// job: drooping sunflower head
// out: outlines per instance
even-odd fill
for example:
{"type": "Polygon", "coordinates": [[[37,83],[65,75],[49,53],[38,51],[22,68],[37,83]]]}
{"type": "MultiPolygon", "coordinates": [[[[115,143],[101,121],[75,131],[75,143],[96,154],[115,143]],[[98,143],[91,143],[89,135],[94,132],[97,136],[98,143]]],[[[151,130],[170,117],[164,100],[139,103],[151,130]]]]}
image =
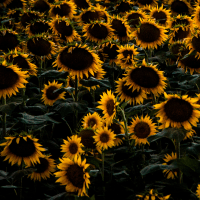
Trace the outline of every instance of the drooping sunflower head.
{"type": "Polygon", "coordinates": [[[192,126],[190,125],[196,126],[200,116],[200,111],[196,109],[200,108],[200,105],[199,105],[195,103],[195,99],[191,99],[188,95],[178,96],[177,94],[173,95],[168,95],[164,92],[165,97],[167,100],[159,104],[154,105],[155,109],[159,110],[158,111],[156,115],[159,119],[160,117],[159,122],[163,124],[158,128],[166,128],[170,127],[179,128],[183,127],[187,130],[191,130],[192,126]]]}
{"type": "Polygon", "coordinates": [[[85,128],[81,130],[78,135],[81,139],[81,143],[83,144],[86,149],[92,149],[92,150],[96,149],[96,146],[95,141],[93,137],[94,135],[95,137],[95,133],[93,129],[89,128],[85,128]]]}
{"type": "Polygon", "coordinates": [[[160,94],[164,93],[164,89],[165,89],[167,84],[166,83],[165,81],[167,80],[166,77],[164,77],[163,71],[158,70],[156,67],[156,65],[150,64],[150,65],[145,62],[145,59],[143,59],[142,65],[134,66],[127,70],[127,74],[125,74],[125,79],[126,83],[125,85],[131,86],[133,91],[137,89],[138,90],[142,89],[143,90],[147,93],[152,93],[156,96],[158,96],[160,94]]]}
{"type": "Polygon", "coordinates": [[[104,61],[107,59],[109,60],[109,64],[111,65],[113,61],[114,62],[116,63],[117,61],[117,55],[119,54],[118,49],[119,51],[119,45],[115,43],[111,42],[106,42],[108,43],[104,43],[103,46],[102,44],[99,50],[99,52],[102,56],[104,61]]]}
{"type": "Polygon", "coordinates": [[[35,64],[31,63],[31,61],[29,57],[28,59],[28,54],[22,53],[24,52],[17,51],[17,49],[14,50],[16,51],[11,51],[6,54],[4,54],[4,56],[5,60],[9,63],[13,63],[13,65],[15,65],[23,71],[28,71],[28,74],[36,76],[37,74],[37,66],[35,64]]]}
{"type": "Polygon", "coordinates": [[[56,169],[56,165],[54,159],[50,158],[50,154],[49,156],[40,157],[39,160],[41,162],[34,165],[29,165],[26,167],[32,167],[37,170],[28,175],[28,177],[34,181],[41,181],[42,179],[47,180],[48,177],[49,179],[51,174],[52,176],[52,174],[55,170],[56,169]]]}
{"type": "Polygon", "coordinates": [[[128,22],[128,23],[130,27],[131,31],[135,30],[140,23],[140,18],[143,19],[147,19],[147,15],[139,9],[137,10],[133,10],[128,13],[127,13],[125,17],[128,22]]]}
{"type": "Polygon", "coordinates": [[[43,20],[37,20],[31,23],[26,26],[26,32],[27,32],[29,36],[34,35],[45,33],[49,32],[50,28],[49,24],[43,20]]]}
{"type": "Polygon", "coordinates": [[[155,0],[137,0],[137,5],[138,3],[139,7],[148,6],[156,6],[157,5],[157,1],[155,0]]]}
{"type": "Polygon", "coordinates": [[[11,97],[13,94],[16,95],[16,92],[20,92],[17,90],[20,88],[25,88],[25,85],[23,85],[29,82],[26,80],[29,76],[28,77],[27,71],[21,71],[17,66],[10,63],[7,63],[4,59],[4,62],[0,63],[0,97],[6,98],[6,96],[11,97]]]}
{"type": "Polygon", "coordinates": [[[5,51],[3,52],[8,52],[10,50],[15,50],[13,49],[18,48],[19,50],[18,44],[19,46],[20,41],[18,37],[18,33],[14,31],[13,31],[10,29],[6,29],[2,28],[1,30],[0,28],[0,50],[5,51]]]}
{"type": "Polygon", "coordinates": [[[114,146],[114,142],[115,136],[114,132],[109,129],[105,125],[105,127],[98,129],[97,130],[95,134],[96,135],[92,137],[95,139],[95,142],[97,146],[98,147],[103,150],[108,149],[108,147],[112,148],[114,146]]]}
{"type": "Polygon", "coordinates": [[[44,87],[45,86],[43,90],[41,90],[43,93],[42,98],[42,102],[43,100],[45,105],[49,105],[52,106],[54,102],[58,100],[59,99],[65,99],[65,92],[61,92],[61,93],[57,91],[56,93],[55,90],[60,89],[62,85],[62,83],[60,84],[57,83],[59,82],[55,82],[55,79],[51,84],[49,81],[47,86],[45,83],[44,87]]]}
{"type": "Polygon", "coordinates": [[[96,112],[92,113],[94,114],[89,113],[85,116],[84,117],[82,123],[83,123],[83,127],[84,129],[87,128],[97,129],[101,127],[102,127],[102,119],[100,115],[96,112]]]}
{"type": "Polygon", "coordinates": [[[99,107],[102,111],[103,110],[104,117],[102,118],[105,118],[107,120],[106,123],[108,125],[111,123],[114,118],[116,114],[116,110],[117,106],[119,103],[120,102],[116,102],[116,100],[114,94],[111,93],[111,89],[109,92],[108,90],[106,94],[104,91],[103,95],[100,95],[101,97],[100,101],[97,102],[101,105],[97,106],[98,109],[99,107]]]}
{"type": "Polygon", "coordinates": [[[55,43],[48,39],[47,35],[43,35],[44,34],[40,35],[34,35],[28,38],[28,39],[24,46],[25,46],[24,48],[28,51],[29,51],[37,57],[35,58],[42,59],[40,58],[44,57],[48,59],[51,59],[51,55],[56,53],[55,43]]]}
{"type": "Polygon", "coordinates": [[[133,118],[130,126],[128,126],[128,127],[130,134],[132,134],[130,138],[135,140],[135,145],[141,145],[149,144],[148,140],[146,139],[151,135],[155,135],[157,131],[156,129],[157,127],[150,117],[151,116],[146,115],[144,118],[143,116],[139,118],[138,115],[134,120],[133,118]]]}
{"type": "Polygon", "coordinates": [[[50,17],[56,17],[58,14],[58,16],[67,18],[72,19],[76,13],[76,6],[72,1],[68,1],[64,0],[65,1],[61,1],[57,0],[59,1],[54,2],[54,4],[52,4],[50,9],[49,12],[50,17]]]}
{"type": "Polygon", "coordinates": [[[61,163],[57,166],[60,171],[54,173],[56,177],[59,177],[57,181],[55,182],[60,182],[61,185],[65,185],[65,188],[67,192],[78,192],[78,195],[83,196],[88,196],[86,192],[86,189],[89,188],[90,180],[89,181],[90,176],[88,172],[86,172],[86,170],[89,166],[89,164],[86,164],[86,160],[85,158],[82,162],[81,157],[78,158],[75,158],[74,161],[73,161],[68,158],[66,158],[60,159],[61,163]]]}
{"type": "Polygon", "coordinates": [[[48,0],[32,0],[31,5],[33,8],[33,10],[41,12],[41,13],[48,12],[50,8],[50,2],[49,4],[48,0]]]}
{"type": "Polygon", "coordinates": [[[75,5],[76,5],[78,9],[87,9],[91,6],[91,2],[88,0],[72,0],[75,5]]]}
{"type": "MultiPolygon", "coordinates": [[[[164,172],[165,176],[167,176],[167,179],[174,179],[178,177],[177,170],[178,169],[169,170],[165,169],[164,171],[163,169],[163,174],[164,172]]],[[[170,156],[170,154],[166,154],[164,159],[162,159],[166,162],[162,164],[164,165],[168,165],[173,161],[177,159],[177,154],[172,152],[170,156]]]]}
{"type": "Polygon", "coordinates": [[[111,19],[112,17],[110,24],[111,24],[111,28],[114,29],[114,34],[115,34],[114,38],[115,40],[117,39],[123,42],[123,41],[127,41],[131,39],[130,31],[130,27],[125,19],[121,18],[118,16],[112,16],[111,19]]]}
{"type": "Polygon", "coordinates": [[[86,37],[86,39],[94,42],[102,42],[106,40],[111,40],[113,36],[114,32],[114,31],[109,24],[103,22],[95,21],[90,24],[85,24],[82,31],[86,33],[82,36],[86,37]]]}
{"type": "Polygon", "coordinates": [[[81,142],[81,138],[77,135],[73,135],[70,137],[66,137],[69,139],[67,140],[63,140],[64,142],[63,146],[62,144],[61,147],[62,151],[60,152],[64,152],[64,153],[63,157],[67,157],[71,159],[75,159],[74,158],[79,156],[81,154],[85,152],[82,150],[83,144],[81,142]]]}
{"type": "Polygon", "coordinates": [[[182,41],[179,41],[175,42],[171,44],[169,44],[169,49],[172,55],[176,57],[177,58],[180,54],[181,56],[181,52],[186,48],[186,43],[182,41]]]}
{"type": "Polygon", "coordinates": [[[39,163],[40,163],[39,157],[44,157],[44,156],[41,151],[45,151],[41,144],[37,143],[38,139],[34,138],[30,135],[26,134],[26,136],[24,133],[17,136],[15,136],[5,137],[6,141],[6,142],[0,144],[0,146],[5,146],[2,152],[1,151],[1,156],[5,156],[5,157],[4,161],[8,160],[11,165],[13,165],[16,163],[17,163],[19,167],[22,163],[22,161],[27,165],[33,165],[39,163]]]}
{"type": "Polygon", "coordinates": [[[163,8],[163,3],[161,7],[156,6],[158,7],[153,7],[151,10],[150,14],[150,18],[154,18],[158,24],[162,26],[166,26],[166,28],[171,18],[171,15],[170,10],[168,10],[163,8]]]}
{"type": "Polygon", "coordinates": [[[74,28],[73,23],[72,23],[67,19],[65,17],[61,17],[63,18],[57,16],[57,17],[52,19],[51,23],[48,24],[51,26],[51,30],[52,29],[54,34],[58,35],[61,39],[66,41],[69,42],[73,42],[75,40],[80,40],[80,37],[76,30],[74,28]]]}
{"type": "Polygon", "coordinates": [[[87,78],[89,75],[89,73],[93,75],[99,68],[102,64],[97,54],[96,54],[85,45],[80,45],[76,44],[75,46],[70,46],[72,47],[66,46],[68,47],[63,47],[58,55],[56,60],[54,63],[54,67],[57,66],[63,70],[67,71],[71,73],[71,75],[77,75],[78,78],[83,78],[83,76],[84,74],[87,78]]]}
{"type": "Polygon", "coordinates": [[[187,15],[191,14],[192,10],[191,6],[189,2],[185,0],[165,0],[164,3],[165,5],[166,3],[169,7],[173,15],[179,15],[177,14],[187,15]]]}
{"type": "Polygon", "coordinates": [[[182,48],[178,58],[178,65],[176,66],[183,68],[186,73],[189,68],[190,73],[193,74],[194,72],[194,71],[198,73],[200,73],[200,60],[195,54],[191,53],[192,54],[188,53],[191,51],[189,49],[185,47],[186,48],[182,48]]]}
{"type": "Polygon", "coordinates": [[[121,68],[124,69],[131,67],[136,63],[134,62],[138,59],[136,57],[139,52],[137,52],[137,51],[134,47],[134,45],[130,46],[131,45],[123,45],[125,46],[120,46],[119,50],[118,51],[119,53],[117,57],[117,64],[120,65],[121,68]]]}
{"type": "Polygon", "coordinates": [[[127,86],[126,84],[126,80],[123,78],[124,79],[119,79],[117,82],[116,80],[117,86],[116,90],[117,96],[118,94],[121,101],[121,102],[125,101],[130,103],[128,104],[134,104],[132,105],[138,104],[142,104],[145,98],[146,100],[147,98],[147,96],[144,90],[141,89],[137,90],[138,89],[133,90],[132,87],[127,86]]]}
{"type": "Polygon", "coordinates": [[[132,10],[132,5],[131,7],[132,2],[123,0],[124,1],[122,1],[115,6],[115,10],[116,10],[118,14],[122,14],[123,15],[131,10],[132,10]]]}
{"type": "Polygon", "coordinates": [[[137,45],[142,47],[143,48],[153,49],[156,48],[162,44],[167,38],[166,31],[164,27],[159,25],[153,21],[148,19],[147,20],[143,19],[141,22],[140,26],[133,32],[132,36],[135,37],[137,45]]]}

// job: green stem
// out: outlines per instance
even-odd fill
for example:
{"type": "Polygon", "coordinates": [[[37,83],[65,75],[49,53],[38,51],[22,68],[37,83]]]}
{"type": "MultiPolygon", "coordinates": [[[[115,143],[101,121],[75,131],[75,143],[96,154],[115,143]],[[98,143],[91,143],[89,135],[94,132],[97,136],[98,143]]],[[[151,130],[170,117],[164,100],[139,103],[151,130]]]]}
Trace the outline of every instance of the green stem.
{"type": "Polygon", "coordinates": [[[144,148],[144,144],[142,144],[142,157],[145,164],[145,157],[144,148]]]}
{"type": "MultiPolygon", "coordinates": [[[[180,142],[179,141],[175,141],[176,147],[177,160],[178,159],[180,159],[180,142]]],[[[179,168],[177,173],[178,177],[178,181],[180,185],[181,183],[181,172],[179,168]]]]}
{"type": "Polygon", "coordinates": [[[23,103],[22,101],[23,106],[26,106],[25,96],[26,88],[26,87],[22,89],[22,93],[23,103]]]}
{"type": "Polygon", "coordinates": [[[124,120],[125,130],[125,136],[130,146],[130,142],[128,132],[128,127],[126,118],[125,113],[123,109],[119,107],[122,114],[123,122],[124,120]]]}
{"type": "MultiPolygon", "coordinates": [[[[3,112],[3,119],[2,117],[3,129],[2,137],[3,139],[6,135],[6,113],[3,112]]],[[[5,99],[3,96],[2,98],[2,104],[5,105],[6,105],[6,96],[5,99]]]]}
{"type": "Polygon", "coordinates": [[[106,153],[102,152],[102,171],[101,173],[102,177],[103,189],[103,199],[105,199],[105,185],[104,180],[105,182],[104,175],[104,166],[105,158],[105,154],[106,153]]]}
{"type": "Polygon", "coordinates": [[[78,100],[78,79],[76,74],[75,76],[75,102],[79,101],[78,100]]]}

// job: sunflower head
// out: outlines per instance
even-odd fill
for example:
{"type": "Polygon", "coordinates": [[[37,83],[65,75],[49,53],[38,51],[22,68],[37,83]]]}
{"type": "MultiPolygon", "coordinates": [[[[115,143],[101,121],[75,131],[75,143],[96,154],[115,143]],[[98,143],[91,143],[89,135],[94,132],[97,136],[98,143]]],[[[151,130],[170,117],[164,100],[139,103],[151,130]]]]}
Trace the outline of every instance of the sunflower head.
{"type": "Polygon", "coordinates": [[[4,161],[9,160],[9,162],[12,165],[16,163],[17,163],[19,167],[22,163],[22,161],[28,166],[36,164],[41,162],[40,161],[39,158],[45,156],[41,152],[46,150],[40,146],[43,146],[37,142],[39,140],[35,138],[34,138],[30,135],[24,132],[16,136],[5,137],[6,141],[6,142],[0,144],[0,146],[5,146],[2,152],[1,151],[1,156],[5,156],[5,157],[4,161]]]}
{"type": "Polygon", "coordinates": [[[97,129],[96,134],[95,132],[95,136],[93,136],[94,139],[97,146],[98,147],[103,150],[108,149],[109,146],[110,148],[114,146],[114,142],[115,136],[114,132],[109,129],[107,128],[109,127],[102,127],[104,128],[97,129]]]}
{"type": "Polygon", "coordinates": [[[132,2],[123,0],[124,1],[122,1],[115,6],[115,10],[116,10],[118,14],[122,14],[122,15],[130,11],[131,9],[132,11],[131,3],[132,5],[132,2]]]}
{"type": "Polygon", "coordinates": [[[87,9],[91,6],[91,2],[88,0],[72,0],[79,10],[80,9],[87,9]]]}
{"type": "Polygon", "coordinates": [[[200,105],[199,105],[195,103],[195,99],[191,99],[188,95],[178,96],[177,94],[173,95],[168,95],[164,92],[165,97],[167,100],[166,101],[159,104],[154,105],[155,109],[159,109],[156,116],[160,118],[159,122],[163,124],[159,127],[162,128],[167,128],[170,126],[175,128],[179,128],[183,127],[187,130],[191,130],[192,128],[191,123],[193,126],[197,126],[197,122],[199,121],[200,113],[200,111],[196,109],[200,108],[200,105]]]}
{"type": "Polygon", "coordinates": [[[152,20],[148,20],[142,19],[141,22],[140,26],[133,32],[132,36],[135,37],[136,41],[136,44],[142,47],[143,48],[153,49],[158,47],[159,46],[167,39],[167,35],[165,33],[166,31],[164,27],[159,25],[153,21],[152,20]]]}
{"type": "Polygon", "coordinates": [[[157,1],[155,0],[137,0],[137,5],[138,3],[139,7],[148,6],[152,6],[152,7],[157,5],[157,1]]]}
{"type": "Polygon", "coordinates": [[[68,137],[68,140],[64,140],[64,144],[62,145],[61,146],[62,152],[64,152],[64,153],[63,157],[67,157],[71,159],[75,159],[74,158],[79,156],[81,154],[85,152],[82,150],[83,144],[81,142],[81,138],[77,135],[73,135],[70,137],[68,137]]]}
{"type": "Polygon", "coordinates": [[[60,89],[61,89],[62,83],[60,84],[57,83],[59,82],[55,82],[55,79],[51,84],[49,81],[47,86],[45,83],[44,87],[45,86],[43,90],[42,91],[43,93],[42,98],[42,102],[43,100],[45,105],[49,105],[52,106],[54,102],[58,100],[59,99],[65,99],[65,92],[61,92],[61,93],[57,91],[56,93],[55,90],[60,89]]]}
{"type": "Polygon", "coordinates": [[[33,7],[33,11],[34,10],[41,12],[41,13],[48,12],[50,8],[50,2],[49,4],[48,0],[32,0],[31,5],[33,7]]]}
{"type": "Polygon", "coordinates": [[[132,134],[130,138],[135,140],[135,145],[139,145],[144,144],[142,145],[149,144],[149,141],[148,143],[147,138],[151,135],[155,135],[157,131],[156,128],[157,128],[155,124],[155,123],[152,122],[152,120],[147,114],[143,119],[143,116],[139,118],[138,115],[134,120],[133,118],[130,126],[128,126],[129,132],[132,134]]]}
{"type": "Polygon", "coordinates": [[[54,63],[54,67],[57,66],[63,70],[68,71],[73,77],[73,75],[77,75],[78,78],[83,78],[83,76],[84,74],[87,78],[89,75],[89,73],[93,75],[95,75],[94,74],[102,64],[97,54],[96,54],[85,45],[80,45],[76,44],[75,46],[71,46],[63,47],[58,55],[56,60],[54,63]]]}
{"type": "Polygon", "coordinates": [[[111,93],[111,89],[109,92],[108,90],[106,94],[104,91],[103,95],[99,95],[101,96],[101,100],[97,102],[101,105],[97,106],[98,109],[99,107],[102,111],[103,110],[104,117],[102,118],[105,118],[107,120],[106,123],[108,125],[111,123],[114,118],[116,114],[117,106],[119,103],[120,102],[116,102],[114,94],[111,93]]]}
{"type": "Polygon", "coordinates": [[[65,188],[67,192],[78,192],[78,195],[83,196],[88,196],[86,192],[86,189],[89,188],[90,180],[89,181],[90,176],[88,172],[86,172],[86,170],[89,166],[89,164],[86,164],[86,160],[85,158],[82,162],[81,157],[77,158],[76,157],[73,161],[68,158],[66,158],[60,159],[61,163],[57,166],[60,171],[54,173],[57,178],[58,176],[58,180],[55,182],[60,182],[61,185],[65,185],[65,188]]]}
{"type": "Polygon", "coordinates": [[[54,159],[50,158],[50,154],[49,156],[40,157],[39,160],[41,162],[34,165],[30,165],[30,166],[28,165],[27,167],[32,167],[36,170],[27,176],[34,181],[41,181],[42,179],[47,180],[45,179],[50,178],[50,174],[51,176],[52,174],[55,170],[56,166],[54,159]]]}

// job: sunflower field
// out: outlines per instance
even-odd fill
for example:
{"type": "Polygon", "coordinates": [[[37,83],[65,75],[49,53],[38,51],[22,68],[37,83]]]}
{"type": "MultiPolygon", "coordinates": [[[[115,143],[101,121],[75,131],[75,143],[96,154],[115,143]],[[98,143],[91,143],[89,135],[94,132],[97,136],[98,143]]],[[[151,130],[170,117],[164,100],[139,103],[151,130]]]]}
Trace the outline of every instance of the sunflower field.
{"type": "Polygon", "coordinates": [[[19,200],[108,200],[112,199],[135,200],[200,200],[200,0],[11,0],[0,0],[0,189],[0,200],[14,199],[19,200]]]}

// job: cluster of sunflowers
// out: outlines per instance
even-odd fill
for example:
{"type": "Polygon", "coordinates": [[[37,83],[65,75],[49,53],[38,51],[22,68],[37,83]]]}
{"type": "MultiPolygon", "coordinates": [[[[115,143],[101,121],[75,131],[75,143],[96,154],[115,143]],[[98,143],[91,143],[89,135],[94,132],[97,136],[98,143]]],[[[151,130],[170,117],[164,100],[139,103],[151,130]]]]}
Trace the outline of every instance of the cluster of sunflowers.
{"type": "MultiPolygon", "coordinates": [[[[200,116],[200,97],[198,85],[193,96],[188,92],[177,92],[176,89],[170,94],[173,72],[165,68],[169,66],[179,67],[181,71],[189,76],[200,74],[200,0],[191,1],[181,0],[138,0],[134,1],[124,0],[32,0],[0,0],[0,14],[1,18],[0,37],[0,97],[5,108],[7,103],[15,101],[10,99],[15,95],[22,97],[22,103],[25,109],[28,99],[40,97],[37,103],[47,106],[47,115],[56,110],[60,104],[67,104],[72,101],[75,106],[73,125],[69,124],[65,116],[58,118],[66,122],[71,133],[66,140],[62,137],[61,152],[62,157],[52,159],[48,147],[42,147],[38,140],[30,134],[31,130],[26,127],[13,135],[11,126],[7,128],[7,114],[5,109],[1,109],[2,115],[2,132],[1,137],[6,140],[0,146],[5,146],[1,154],[12,166],[16,164],[20,167],[35,168],[28,176],[35,181],[47,180],[52,174],[59,179],[55,180],[65,187],[66,191],[81,196],[88,196],[90,180],[90,171],[94,170],[96,166],[86,159],[89,155],[102,163],[101,176],[104,183],[104,166],[106,152],[110,150],[113,156],[116,148],[127,146],[133,149],[140,149],[145,163],[144,148],[149,148],[150,143],[148,139],[160,132],[169,128],[182,130],[183,140],[191,139],[196,132],[192,127],[197,127],[200,116]],[[84,93],[90,93],[93,99],[93,107],[88,108],[82,117],[77,108],[84,93]],[[29,93],[28,84],[37,87],[38,94],[24,99],[29,93]],[[65,78],[52,79],[44,76],[49,72],[63,74],[65,78]],[[132,114],[125,112],[127,106],[130,111],[140,105],[140,112],[132,114]],[[146,110],[145,103],[150,104],[151,113],[146,110]],[[163,52],[164,61],[159,53],[163,52]],[[78,120],[82,122],[81,126],[78,120]]],[[[171,169],[166,167],[172,162],[181,158],[180,149],[180,141],[173,139],[173,144],[178,144],[174,150],[162,157],[162,166],[166,166],[163,173],[167,179],[178,179],[181,183],[181,171],[177,168],[171,169]]],[[[159,196],[151,191],[146,195],[135,195],[135,199],[173,199],[173,195],[159,196]]],[[[196,182],[196,197],[200,198],[200,185],[196,182]]],[[[103,189],[104,196],[107,193],[103,189]]]]}

